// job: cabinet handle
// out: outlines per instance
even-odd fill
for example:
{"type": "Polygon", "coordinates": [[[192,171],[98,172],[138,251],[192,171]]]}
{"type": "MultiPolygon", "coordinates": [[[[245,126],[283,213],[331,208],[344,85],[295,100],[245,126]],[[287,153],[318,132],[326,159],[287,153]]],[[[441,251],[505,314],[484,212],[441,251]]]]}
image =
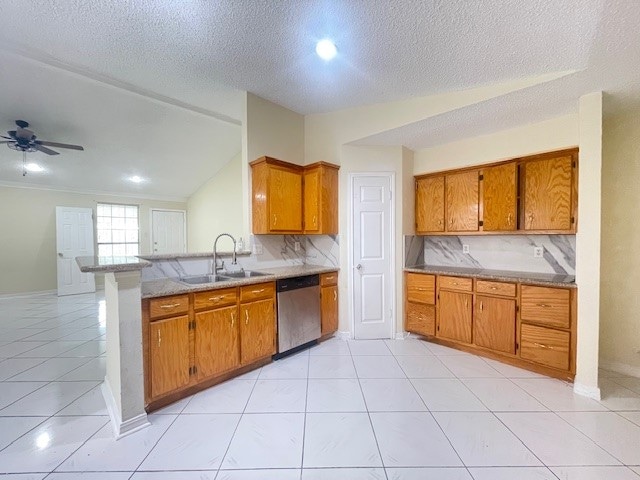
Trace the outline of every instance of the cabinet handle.
{"type": "Polygon", "coordinates": [[[467,308],[468,304],[468,299],[465,299],[465,308],[467,308]]]}
{"type": "Polygon", "coordinates": [[[454,287],[455,286],[458,286],[460,284],[457,282],[453,282],[454,287]]]}
{"type": "Polygon", "coordinates": [[[416,287],[416,290],[421,291],[427,291],[427,288],[420,287],[416,287]]]}
{"type": "Polygon", "coordinates": [[[245,325],[248,325],[249,319],[249,317],[248,310],[245,310],[245,325]]]}
{"type": "Polygon", "coordinates": [[[277,223],[277,214],[274,214],[273,223],[274,227],[277,223]]]}
{"type": "Polygon", "coordinates": [[[207,300],[212,301],[218,301],[224,298],[224,296],[213,296],[215,297],[211,297],[207,300]]]}
{"type": "Polygon", "coordinates": [[[173,303],[175,304],[170,304],[160,305],[160,308],[165,309],[171,309],[177,307],[181,305],[180,303],[173,303]]]}
{"type": "Polygon", "coordinates": [[[313,225],[315,226],[317,223],[317,219],[315,214],[313,217],[313,225]]]}
{"type": "Polygon", "coordinates": [[[326,279],[324,280],[329,281],[333,281],[334,277],[335,276],[328,276],[324,278],[326,279]]]}
{"type": "Polygon", "coordinates": [[[442,226],[443,224],[443,220],[441,219],[439,219],[437,224],[439,225],[437,226],[442,226]]]}
{"type": "Polygon", "coordinates": [[[451,226],[453,226],[454,220],[452,219],[454,218],[450,219],[449,224],[451,226]]]}
{"type": "Polygon", "coordinates": [[[552,308],[552,305],[539,303],[537,304],[536,305],[536,306],[544,308],[552,308]]]}
{"type": "Polygon", "coordinates": [[[512,224],[512,213],[509,213],[508,216],[507,222],[510,227],[512,224]]]}
{"type": "Polygon", "coordinates": [[[483,303],[481,300],[480,305],[480,311],[483,311],[483,303]]]}
{"type": "Polygon", "coordinates": [[[547,349],[553,350],[554,348],[554,347],[547,345],[535,342],[534,341],[534,346],[542,348],[547,349]]]}
{"type": "Polygon", "coordinates": [[[233,327],[235,323],[235,317],[234,312],[231,312],[231,326],[233,327]]]}
{"type": "Polygon", "coordinates": [[[492,290],[497,290],[497,287],[493,286],[489,288],[492,290]]]}
{"type": "Polygon", "coordinates": [[[337,301],[337,291],[334,290],[334,301],[337,301]]]}
{"type": "Polygon", "coordinates": [[[258,294],[264,292],[265,290],[263,287],[262,289],[256,290],[252,290],[253,295],[254,294],[258,294]]]}
{"type": "Polygon", "coordinates": [[[159,330],[157,330],[157,334],[158,346],[160,346],[161,342],[161,331],[159,330]]]}

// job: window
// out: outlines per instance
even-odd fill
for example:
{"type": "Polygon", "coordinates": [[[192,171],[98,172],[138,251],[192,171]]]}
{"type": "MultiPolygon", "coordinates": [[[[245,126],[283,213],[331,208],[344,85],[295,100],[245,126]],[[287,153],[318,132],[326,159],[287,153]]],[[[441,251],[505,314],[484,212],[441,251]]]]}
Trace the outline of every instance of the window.
{"type": "Polygon", "coordinates": [[[97,206],[97,230],[98,252],[98,256],[134,256],[139,254],[139,237],[138,206],[132,205],[102,204],[100,202],[97,206]]]}

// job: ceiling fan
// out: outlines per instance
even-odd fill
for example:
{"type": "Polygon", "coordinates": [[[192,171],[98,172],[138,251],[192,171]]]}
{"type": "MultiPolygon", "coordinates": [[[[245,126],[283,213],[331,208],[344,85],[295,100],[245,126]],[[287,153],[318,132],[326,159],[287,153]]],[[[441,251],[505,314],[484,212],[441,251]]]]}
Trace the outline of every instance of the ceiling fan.
{"type": "Polygon", "coordinates": [[[4,141],[0,141],[0,144],[5,143],[10,148],[18,151],[27,152],[31,152],[40,151],[48,155],[58,155],[59,153],[47,147],[52,147],[84,151],[82,146],[66,144],[48,141],[38,140],[34,132],[28,129],[29,123],[23,120],[16,120],[17,129],[6,132],[9,136],[0,136],[2,138],[7,139],[4,141]]]}

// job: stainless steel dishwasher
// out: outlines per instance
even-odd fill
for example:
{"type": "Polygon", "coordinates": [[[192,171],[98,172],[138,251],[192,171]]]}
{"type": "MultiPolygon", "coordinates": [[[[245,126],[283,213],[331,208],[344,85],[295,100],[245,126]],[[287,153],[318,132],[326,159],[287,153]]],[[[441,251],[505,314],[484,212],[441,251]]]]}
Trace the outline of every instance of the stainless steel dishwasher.
{"type": "Polygon", "coordinates": [[[300,347],[317,340],[321,335],[319,274],[277,280],[276,281],[278,321],[278,354],[274,357],[279,358],[295,351],[300,347]]]}

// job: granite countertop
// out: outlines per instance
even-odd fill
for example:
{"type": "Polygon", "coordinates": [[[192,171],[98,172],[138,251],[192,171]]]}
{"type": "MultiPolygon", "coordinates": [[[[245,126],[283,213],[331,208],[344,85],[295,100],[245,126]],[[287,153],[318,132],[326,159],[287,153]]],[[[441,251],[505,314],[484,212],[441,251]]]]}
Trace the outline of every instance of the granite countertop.
{"type": "Polygon", "coordinates": [[[149,267],[153,264],[145,260],[131,256],[111,256],[107,257],[89,256],[76,257],[76,261],[79,267],[81,272],[90,273],[98,273],[121,272],[141,270],[143,268],[149,267]]]}
{"type": "Polygon", "coordinates": [[[267,274],[263,276],[248,278],[234,279],[212,283],[192,285],[184,284],[174,279],[168,278],[141,282],[142,298],[151,298],[202,291],[233,287],[273,281],[281,279],[299,276],[333,272],[338,271],[337,267],[327,267],[307,265],[300,265],[298,266],[292,266],[272,268],[262,268],[256,271],[267,274]]]}
{"type": "Polygon", "coordinates": [[[426,273],[441,275],[452,275],[466,277],[472,277],[490,280],[525,283],[534,285],[576,288],[575,279],[575,275],[523,272],[457,267],[421,265],[419,266],[405,267],[405,272],[426,273]]]}

